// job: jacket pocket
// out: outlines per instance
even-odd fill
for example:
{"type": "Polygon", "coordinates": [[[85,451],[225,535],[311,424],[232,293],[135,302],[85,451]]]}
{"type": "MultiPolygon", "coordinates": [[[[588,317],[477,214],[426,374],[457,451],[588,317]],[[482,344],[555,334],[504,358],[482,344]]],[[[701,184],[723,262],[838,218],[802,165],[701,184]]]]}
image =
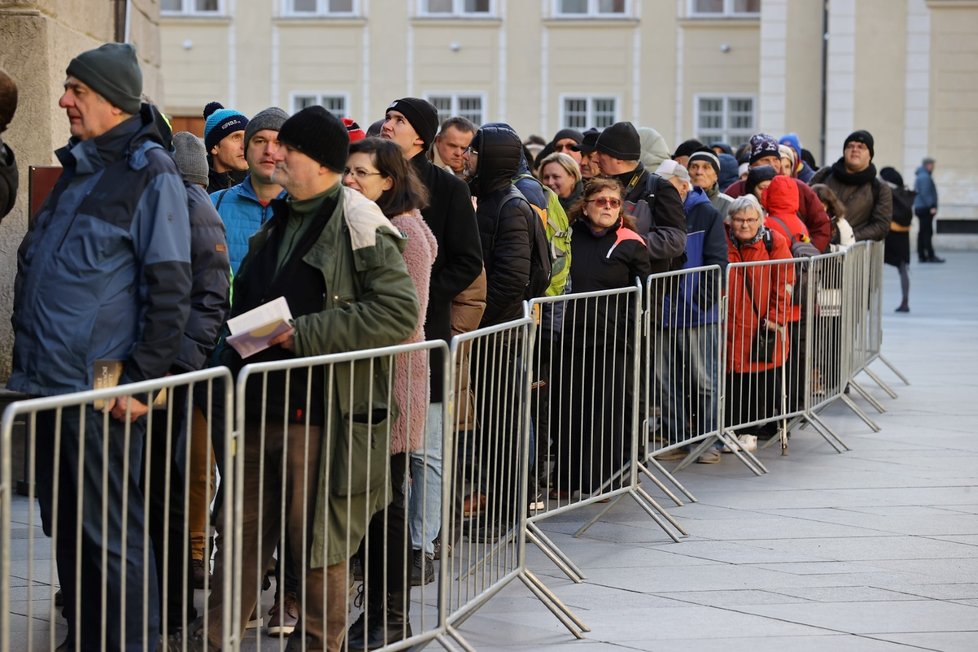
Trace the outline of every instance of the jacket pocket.
{"type": "Polygon", "coordinates": [[[354,415],[352,419],[347,418],[343,420],[342,431],[338,434],[330,466],[330,492],[340,496],[358,495],[381,489],[389,475],[390,443],[389,423],[387,417],[368,423],[365,415],[354,415]]]}

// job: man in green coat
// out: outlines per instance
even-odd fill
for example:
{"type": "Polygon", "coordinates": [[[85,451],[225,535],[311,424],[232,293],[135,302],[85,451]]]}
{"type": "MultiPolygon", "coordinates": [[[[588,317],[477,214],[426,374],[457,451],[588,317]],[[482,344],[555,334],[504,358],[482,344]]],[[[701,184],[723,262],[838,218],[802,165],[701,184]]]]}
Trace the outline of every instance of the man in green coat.
{"type": "MultiPolygon", "coordinates": [[[[372,515],[383,507],[389,495],[389,422],[396,417],[396,408],[389,403],[388,359],[351,363],[259,375],[245,386],[244,470],[238,486],[243,495],[243,530],[240,613],[242,629],[258,600],[262,571],[268,566],[282,530],[286,532],[283,555],[290,556],[303,577],[300,623],[289,640],[288,649],[311,649],[340,650],[346,630],[347,562],[359,546],[372,515]]],[[[235,280],[232,317],[284,295],[294,318],[293,328],[270,341],[271,347],[243,361],[231,350],[225,360],[234,371],[247,363],[298,358],[394,345],[406,340],[418,320],[417,296],[402,259],[403,238],[375,204],[340,184],[348,153],[348,132],[340,120],[321,107],[313,105],[293,115],[281,127],[274,180],[285,188],[289,197],[273,201],[273,216],[253,237],[235,280]]],[[[209,647],[221,646],[221,566],[217,566],[209,603],[209,647]]]]}

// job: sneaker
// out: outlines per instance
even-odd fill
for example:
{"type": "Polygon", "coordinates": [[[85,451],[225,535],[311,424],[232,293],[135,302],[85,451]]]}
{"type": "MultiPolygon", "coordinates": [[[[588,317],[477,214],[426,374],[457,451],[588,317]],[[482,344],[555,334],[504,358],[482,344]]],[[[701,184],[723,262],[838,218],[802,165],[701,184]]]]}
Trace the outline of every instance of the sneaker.
{"type": "Polygon", "coordinates": [[[715,447],[711,447],[697,458],[696,462],[700,464],[718,464],[721,460],[721,455],[719,450],[715,447]]]}
{"type": "Polygon", "coordinates": [[[269,618],[267,623],[266,632],[269,636],[290,636],[295,629],[299,616],[298,601],[295,595],[291,593],[286,593],[283,604],[276,600],[268,612],[269,618]]]}
{"type": "Polygon", "coordinates": [[[433,555],[424,553],[420,550],[412,550],[412,562],[410,580],[411,586],[420,586],[429,584],[434,582],[434,565],[433,555]]]}
{"type": "Polygon", "coordinates": [[[203,559],[192,559],[193,588],[197,589],[201,589],[205,588],[205,580],[211,575],[207,565],[203,559]]]}
{"type": "MultiPolygon", "coordinates": [[[[749,434],[740,434],[735,436],[740,449],[749,452],[753,452],[757,450],[757,436],[749,434]]],[[[733,453],[733,450],[729,446],[725,444],[722,450],[723,453],[733,453]]]]}
{"type": "Polygon", "coordinates": [[[658,461],[677,461],[685,459],[689,452],[683,448],[676,448],[657,454],[653,457],[658,461]]]}
{"type": "Polygon", "coordinates": [[[256,629],[261,627],[263,623],[263,619],[259,614],[257,607],[253,611],[251,616],[250,616],[246,625],[246,629],[256,629]]]}

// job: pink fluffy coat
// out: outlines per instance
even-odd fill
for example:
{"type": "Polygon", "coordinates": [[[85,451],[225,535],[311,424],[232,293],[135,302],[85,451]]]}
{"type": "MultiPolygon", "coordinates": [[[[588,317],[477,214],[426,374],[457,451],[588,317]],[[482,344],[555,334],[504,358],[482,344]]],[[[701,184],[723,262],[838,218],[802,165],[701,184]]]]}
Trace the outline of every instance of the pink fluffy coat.
{"type": "MultiPolygon", "coordinates": [[[[407,354],[400,354],[395,361],[394,378],[394,397],[400,411],[399,417],[392,426],[391,455],[419,449],[423,446],[427,409],[430,397],[429,380],[428,351],[417,351],[407,354]]],[[[418,210],[393,217],[391,221],[407,238],[403,256],[408,273],[414,284],[419,304],[419,320],[413,333],[404,343],[424,342],[424,322],[428,304],[431,270],[437,251],[436,239],[422,218],[418,210]]]]}

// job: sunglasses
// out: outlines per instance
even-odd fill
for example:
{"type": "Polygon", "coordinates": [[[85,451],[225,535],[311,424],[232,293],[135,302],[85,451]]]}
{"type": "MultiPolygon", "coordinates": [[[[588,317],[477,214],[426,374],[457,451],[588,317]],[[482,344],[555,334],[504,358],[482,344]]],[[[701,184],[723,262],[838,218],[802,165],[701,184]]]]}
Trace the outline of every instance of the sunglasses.
{"type": "Polygon", "coordinates": [[[600,198],[586,200],[586,203],[593,203],[602,208],[611,208],[615,209],[620,208],[622,204],[621,200],[617,198],[599,197],[600,198]]]}

